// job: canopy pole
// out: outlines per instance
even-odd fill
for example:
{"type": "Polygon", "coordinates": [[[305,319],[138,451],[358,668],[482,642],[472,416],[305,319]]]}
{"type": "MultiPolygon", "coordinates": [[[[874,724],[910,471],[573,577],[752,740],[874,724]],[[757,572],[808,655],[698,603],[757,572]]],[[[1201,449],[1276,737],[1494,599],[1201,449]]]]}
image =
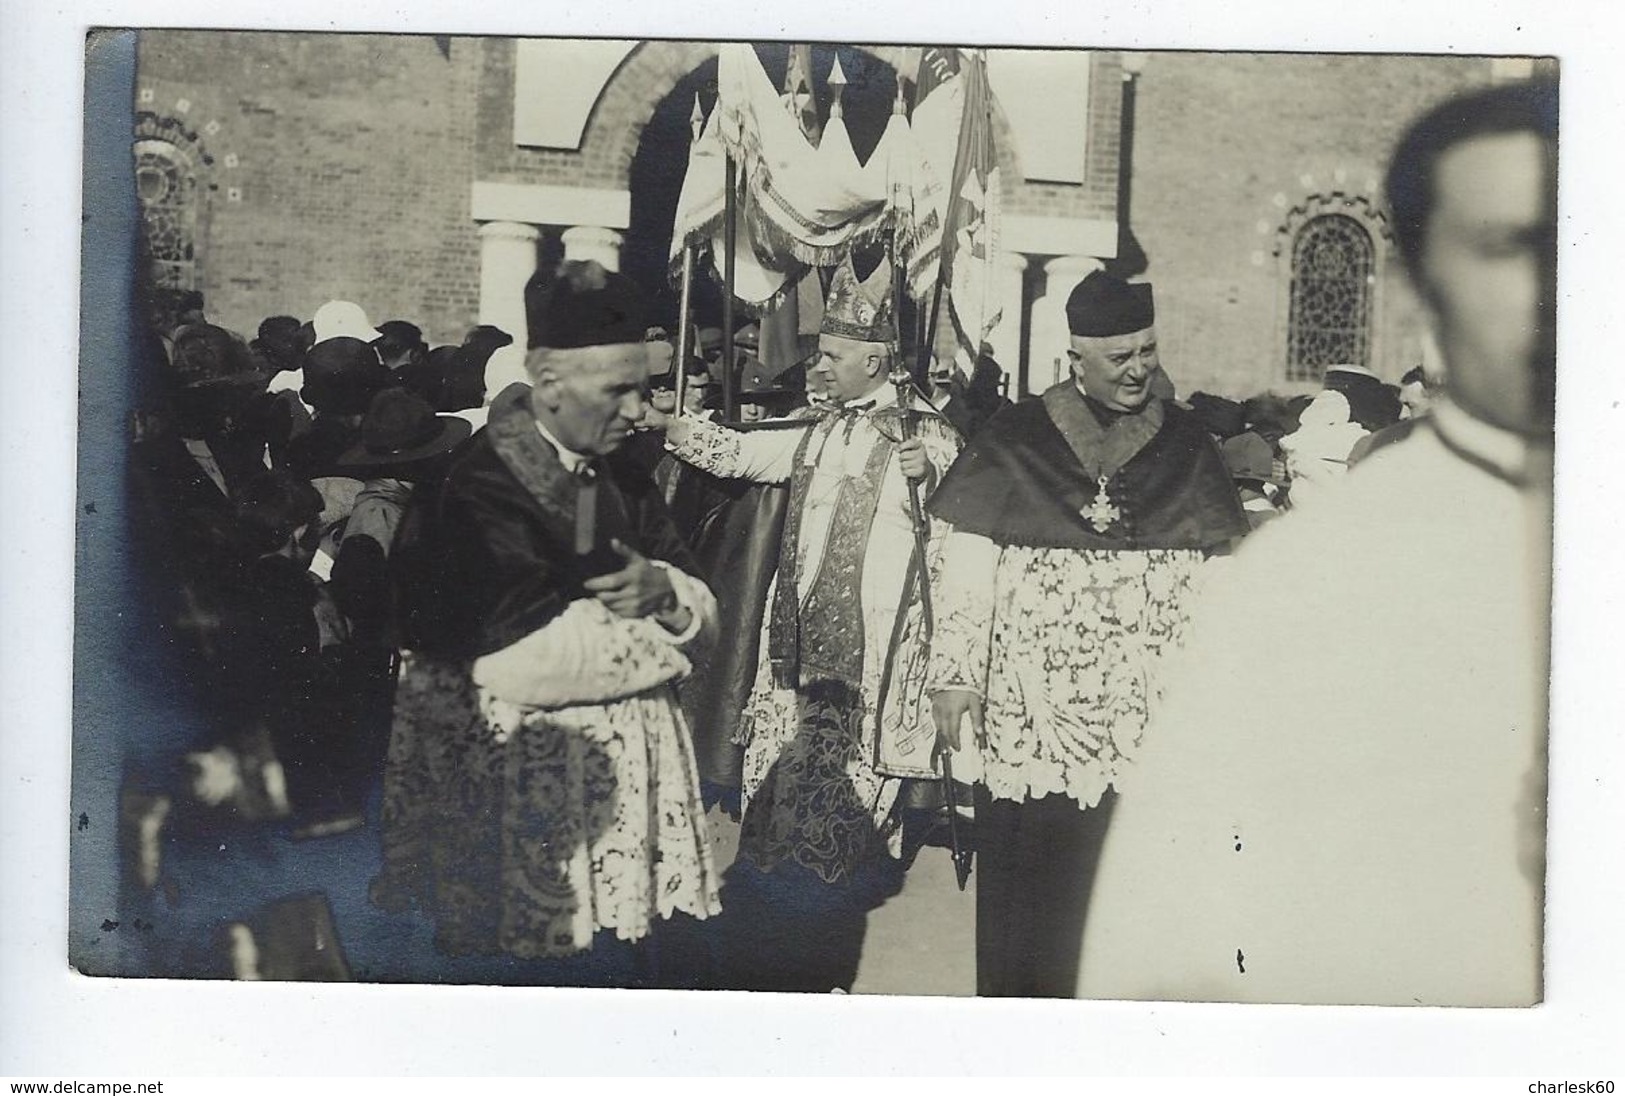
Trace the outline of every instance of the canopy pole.
{"type": "MultiPolygon", "coordinates": [[[[674,379],[675,406],[674,414],[681,417],[685,412],[687,388],[687,363],[694,353],[692,315],[692,290],[696,245],[692,240],[685,238],[683,242],[683,255],[681,271],[677,357],[674,379]]],[[[690,116],[691,148],[700,141],[705,118],[697,92],[690,116]]]]}
{"type": "Polygon", "coordinates": [[[685,241],[681,273],[679,311],[679,325],[674,383],[676,404],[673,414],[680,417],[685,414],[687,387],[687,364],[694,351],[692,336],[692,287],[695,257],[695,246],[685,241]]]}
{"type": "Polygon", "coordinates": [[[735,158],[730,151],[726,158],[725,177],[723,338],[723,416],[725,421],[735,421],[737,396],[734,362],[734,321],[735,257],[737,241],[737,182],[738,170],[735,158]]]}

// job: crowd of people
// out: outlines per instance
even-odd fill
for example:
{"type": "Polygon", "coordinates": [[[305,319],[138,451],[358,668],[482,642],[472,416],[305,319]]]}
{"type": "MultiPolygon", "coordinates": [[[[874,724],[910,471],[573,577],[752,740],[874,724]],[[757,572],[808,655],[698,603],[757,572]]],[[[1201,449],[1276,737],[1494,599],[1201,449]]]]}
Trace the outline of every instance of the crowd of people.
{"type": "MultiPolygon", "coordinates": [[[[631,280],[593,263],[566,263],[526,285],[525,381],[487,391],[495,354],[519,355],[509,332],[474,326],[459,345],[430,347],[417,326],[332,300],[309,320],[273,315],[250,341],[207,321],[201,297],[186,299],[149,349],[163,382],[138,424],[134,467],[174,604],[173,628],[210,727],[154,799],[286,826],[302,842],[375,828],[383,866],[368,891],[377,908],[425,915],[444,958],[502,956],[516,980],[571,983],[585,955],[617,983],[824,991],[852,988],[869,913],[899,889],[920,848],[938,843],[975,858],[977,988],[981,995],[1295,997],[1293,975],[1330,1000],[1500,991],[1509,956],[1539,955],[1538,901],[1517,918],[1463,917],[1467,897],[1527,898],[1538,718],[1485,748],[1466,696],[1493,665],[1506,711],[1535,712],[1528,639],[1542,634],[1538,597],[1520,599],[1491,625],[1453,602],[1459,583],[1437,583],[1416,631],[1481,624],[1474,662],[1412,658],[1406,635],[1370,637],[1370,602],[1339,602],[1338,682],[1249,622],[1214,634],[1213,615],[1265,604],[1252,560],[1270,560],[1269,588],[1317,604],[1325,572],[1345,565],[1375,592],[1409,565],[1420,527],[1451,543],[1542,487],[1537,473],[1507,471],[1495,453],[1535,454],[1550,431],[1538,383],[1550,366],[1542,275],[1554,104],[1541,85],[1483,92],[1421,122],[1396,157],[1388,182],[1400,246],[1431,318],[1438,352],[1393,385],[1359,365],[1330,365],[1318,394],[1182,395],[1157,354],[1154,290],[1096,270],[1067,299],[1071,379],[1013,403],[989,352],[908,375],[887,257],[857,250],[832,272],[816,350],[785,370],[763,365],[756,330],[695,329],[686,362],[631,280]],[[1476,834],[1378,870],[1350,850],[1328,869],[1271,827],[1277,859],[1261,870],[1243,849],[1266,816],[1333,849],[1365,820],[1318,812],[1302,791],[1388,800],[1366,777],[1376,749],[1481,805],[1485,830],[1520,826],[1511,845],[1476,834]],[[1417,968],[1305,959],[1271,934],[1306,905],[1292,874],[1318,878],[1313,941],[1410,910],[1432,959],[1398,948],[1417,968]],[[1410,664],[1403,694],[1428,727],[1358,699],[1410,664]],[[716,864],[707,811],[738,821],[738,857],[716,864]],[[1485,209],[1469,167],[1531,188],[1485,209]],[[1409,740],[1411,733],[1478,757],[1476,784],[1449,785],[1450,750],[1409,740]],[[1530,277],[1478,246],[1497,216],[1530,277]],[[1407,523],[1387,521],[1373,490],[1386,477],[1407,523]],[[1228,757],[1256,776],[1242,805],[1223,765],[1228,757]],[[1455,857],[1483,869],[1469,887],[1439,865],[1455,857]],[[1215,840],[1257,877],[1207,862],[1215,840]],[[1234,935],[1189,931],[1206,917],[1234,935]]],[[[159,824],[134,838],[133,869],[151,887],[163,876],[159,824]]],[[[1477,555],[1466,570],[1484,581],[1529,561],[1477,555]]],[[[1440,828],[1399,805],[1387,813],[1424,834],[1440,828]]],[[[1499,527],[1477,531],[1521,550],[1526,540],[1499,527]]]]}

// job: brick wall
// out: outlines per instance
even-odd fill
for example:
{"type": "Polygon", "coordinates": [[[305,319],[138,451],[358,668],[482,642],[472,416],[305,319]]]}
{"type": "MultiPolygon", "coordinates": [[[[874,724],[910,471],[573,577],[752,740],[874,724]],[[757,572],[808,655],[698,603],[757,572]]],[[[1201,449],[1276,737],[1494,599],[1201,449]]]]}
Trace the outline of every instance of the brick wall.
{"type": "Polygon", "coordinates": [[[283,312],[307,318],[327,299],[346,298],[361,304],[375,322],[397,317],[418,323],[435,342],[457,341],[476,318],[478,298],[478,240],[468,207],[474,168],[476,100],[484,46],[476,40],[451,39],[449,60],[431,37],[150,31],[139,40],[138,87],[152,93],[138,108],[172,116],[178,103],[214,161],[202,284],[212,319],[250,336],[264,316],[283,312]]]}
{"type": "Polygon", "coordinates": [[[1119,121],[1122,99],[1121,65],[1117,53],[1102,50],[1091,55],[1088,107],[1090,117],[1085,166],[1086,180],[1082,185],[1024,182],[1017,152],[1013,149],[1008,124],[1000,111],[995,110],[995,137],[1000,150],[1001,174],[1004,180],[1004,207],[1006,214],[1112,220],[1116,216],[1119,162],[1119,121]]]}
{"type": "MultiPolygon", "coordinates": [[[[1240,396],[1272,388],[1284,391],[1288,257],[1271,254],[1291,209],[1312,195],[1340,191],[1381,205],[1380,182],[1390,149],[1408,121],[1438,100],[1460,89],[1489,81],[1489,61],[1468,58],[1153,53],[1136,86],[1131,228],[1149,258],[1145,277],[1157,286],[1159,340],[1165,364],[1183,393],[1201,389],[1240,396]]],[[[1398,263],[1378,232],[1377,297],[1379,306],[1371,366],[1392,380],[1419,361],[1419,315],[1398,263]]]]}
{"type": "Polygon", "coordinates": [[[677,80],[717,53],[717,46],[704,42],[648,41],[637,48],[612,78],[592,112],[580,150],[566,151],[516,147],[513,143],[513,104],[516,43],[510,39],[489,39],[483,42],[482,80],[479,98],[479,176],[482,180],[623,189],[627,186],[627,174],[645,124],[661,99],[670,91],[677,80]]]}
{"type": "MultiPolygon", "coordinates": [[[[203,246],[204,288],[214,317],[245,333],[276,311],[307,317],[327,298],[354,298],[375,319],[411,318],[436,342],[457,340],[477,316],[479,244],[468,200],[475,179],[623,189],[645,125],[673,84],[716,54],[714,43],[647,41],[628,58],[593,111],[579,152],[516,148],[512,142],[515,43],[505,39],[449,39],[449,59],[429,37],[153,31],[141,40],[138,86],[151,96],[137,108],[183,119],[212,159],[213,193],[203,246]]],[[[1239,396],[1284,385],[1286,263],[1274,254],[1292,210],[1314,195],[1336,192],[1380,203],[1379,178],[1391,144],[1408,119],[1442,96],[1491,78],[1484,59],[1154,53],[1136,83],[1131,227],[1147,258],[1146,277],[1157,285],[1164,360],[1184,393],[1201,388],[1239,396]]],[[[1013,150],[1003,146],[1009,214],[1111,219],[1117,215],[1119,123],[1125,91],[1118,55],[1100,51],[1091,67],[1088,179],[1080,186],[1023,183],[1013,150]]],[[[1394,378],[1417,360],[1418,309],[1376,226],[1379,251],[1373,367],[1394,378]]],[[[907,71],[907,54],[894,46],[870,51],[907,71]]]]}

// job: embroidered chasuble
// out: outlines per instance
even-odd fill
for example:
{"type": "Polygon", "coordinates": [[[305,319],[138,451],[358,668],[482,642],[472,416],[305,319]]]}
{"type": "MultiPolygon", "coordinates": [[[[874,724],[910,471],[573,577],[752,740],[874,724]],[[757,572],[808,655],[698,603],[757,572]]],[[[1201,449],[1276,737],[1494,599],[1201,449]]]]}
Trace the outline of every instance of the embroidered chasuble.
{"type": "MultiPolygon", "coordinates": [[[[914,546],[906,480],[893,458],[903,430],[893,391],[878,389],[873,408],[848,407],[828,413],[802,430],[746,433],[695,421],[684,440],[671,446],[677,457],[716,475],[791,485],[780,562],[768,600],[756,679],[740,720],[739,742],[744,746],[741,853],[765,869],[785,860],[813,871],[828,883],[842,881],[869,859],[900,847],[889,819],[904,773],[877,766],[878,743],[927,740],[930,726],[918,591],[906,588],[914,546]]],[[[957,437],[944,420],[928,411],[917,422],[934,474],[945,472],[957,452],[957,437]]],[[[927,551],[930,573],[937,573],[948,523],[933,522],[927,551]]]]}
{"type": "MultiPolygon", "coordinates": [[[[860,475],[842,474],[815,575],[799,606],[797,594],[802,585],[801,553],[792,554],[784,580],[778,586],[770,619],[770,655],[779,684],[793,688],[804,683],[833,680],[856,686],[861,682],[865,646],[861,595],[864,559],[879,497],[882,474],[896,447],[891,438],[883,435],[871,448],[860,475]]],[[[808,460],[804,451],[791,480],[790,509],[784,536],[793,541],[799,538],[816,458],[808,460]]],[[[844,429],[843,443],[848,444],[855,419],[843,417],[837,431],[844,429]]],[[[808,434],[803,447],[817,439],[827,443],[831,434],[808,434]]]]}

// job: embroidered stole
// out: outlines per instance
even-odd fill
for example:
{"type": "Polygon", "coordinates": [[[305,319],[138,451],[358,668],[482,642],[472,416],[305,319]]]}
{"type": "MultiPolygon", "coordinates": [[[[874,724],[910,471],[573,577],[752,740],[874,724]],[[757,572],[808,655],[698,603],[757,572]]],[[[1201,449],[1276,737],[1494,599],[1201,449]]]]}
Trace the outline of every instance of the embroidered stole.
{"type": "Polygon", "coordinates": [[[819,566],[804,602],[799,597],[801,524],[815,467],[804,458],[815,436],[822,433],[825,445],[844,419],[850,432],[853,419],[836,414],[828,431],[811,430],[796,451],[784,540],[788,552],[781,562],[769,626],[769,656],[776,686],[795,689],[811,678],[840,681],[861,686],[865,644],[861,588],[865,556],[882,484],[882,476],[896,444],[882,433],[874,442],[860,478],[843,477],[834,500],[832,516],[819,566]]]}

